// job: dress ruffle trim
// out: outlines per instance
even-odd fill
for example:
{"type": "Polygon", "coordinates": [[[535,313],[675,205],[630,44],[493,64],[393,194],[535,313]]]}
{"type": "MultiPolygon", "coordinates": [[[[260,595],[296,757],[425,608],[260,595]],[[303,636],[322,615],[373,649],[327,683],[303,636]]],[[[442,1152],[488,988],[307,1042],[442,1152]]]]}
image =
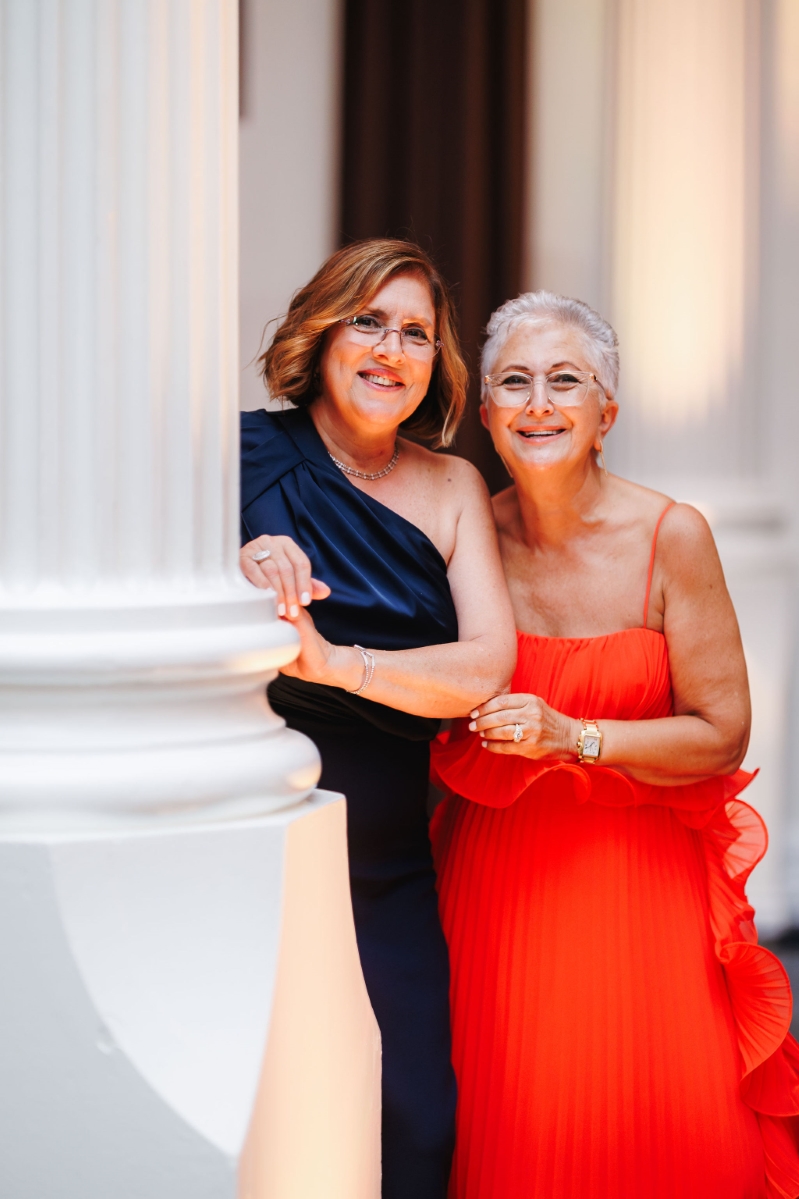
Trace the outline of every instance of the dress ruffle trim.
{"type": "Polygon", "coordinates": [[[767,830],[759,814],[735,796],[753,777],[740,770],[724,782],[737,783],[736,792],[699,824],[698,813],[677,812],[687,825],[701,828],[708,871],[709,910],[716,955],[723,966],[735,1022],[743,1067],[741,1097],[758,1117],[764,1148],[768,1199],[795,1199],[799,1192],[799,1047],[789,1032],[792,1014],[792,999],[789,978],[778,958],[758,943],[753,911],[744,889],[750,872],[767,851],[767,830]]]}
{"type": "Polygon", "coordinates": [[[760,816],[737,796],[755,776],[743,771],[695,784],[661,787],[640,783],[610,768],[566,763],[536,762],[516,756],[491,754],[461,725],[438,738],[433,755],[433,780],[444,790],[489,807],[507,808],[542,779],[557,772],[568,772],[577,800],[616,806],[652,804],[672,807],[682,823],[701,832],[707,867],[710,918],[716,956],[723,968],[736,1027],[742,1063],[741,1098],[757,1115],[764,1148],[767,1199],[796,1199],[799,1194],[799,1046],[789,1032],[792,1014],[791,982],[778,958],[758,943],[753,910],[746,897],[745,886],[750,873],[765,854],[768,842],[766,827],[760,816]]]}

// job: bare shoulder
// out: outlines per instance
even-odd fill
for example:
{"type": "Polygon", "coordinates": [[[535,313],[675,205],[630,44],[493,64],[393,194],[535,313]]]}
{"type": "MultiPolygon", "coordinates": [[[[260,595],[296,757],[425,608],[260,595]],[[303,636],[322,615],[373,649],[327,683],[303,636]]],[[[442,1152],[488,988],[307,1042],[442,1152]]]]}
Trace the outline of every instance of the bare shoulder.
{"type": "Polygon", "coordinates": [[[639,520],[651,528],[657,521],[668,506],[674,502],[668,495],[612,474],[608,479],[609,488],[617,506],[628,517],[639,520]]]}
{"type": "Polygon", "coordinates": [[[486,496],[487,492],[484,480],[478,469],[465,459],[453,455],[432,451],[416,443],[402,439],[401,444],[403,454],[414,468],[420,478],[445,493],[450,492],[457,493],[463,496],[477,494],[486,496]]]}
{"type": "Polygon", "coordinates": [[[687,577],[697,577],[709,571],[720,571],[720,563],[713,535],[707,520],[697,508],[685,503],[675,503],[664,516],[658,538],[658,553],[662,566],[667,573],[679,572],[687,577]]]}
{"type": "Polygon", "coordinates": [[[658,548],[665,554],[682,553],[693,554],[711,551],[716,554],[714,538],[707,519],[696,507],[686,503],[674,503],[664,515],[658,538],[658,548]]]}
{"type": "Polygon", "coordinates": [[[613,483],[621,510],[631,516],[634,512],[636,523],[640,522],[649,539],[660,521],[657,543],[657,562],[661,565],[672,563],[687,564],[691,561],[716,560],[717,556],[714,539],[708,522],[698,509],[689,504],[676,502],[668,495],[614,476],[613,483]]]}

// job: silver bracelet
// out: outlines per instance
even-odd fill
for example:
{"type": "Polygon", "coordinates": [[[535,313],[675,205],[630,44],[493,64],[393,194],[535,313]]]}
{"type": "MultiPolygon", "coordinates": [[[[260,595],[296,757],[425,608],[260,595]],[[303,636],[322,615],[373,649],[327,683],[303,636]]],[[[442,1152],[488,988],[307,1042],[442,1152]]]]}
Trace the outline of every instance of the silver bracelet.
{"type": "Polygon", "coordinates": [[[352,648],[356,648],[361,654],[364,666],[364,674],[360,686],[356,689],[349,692],[350,694],[359,695],[368,687],[373,678],[375,667],[375,661],[374,654],[359,645],[356,645],[352,648]]]}

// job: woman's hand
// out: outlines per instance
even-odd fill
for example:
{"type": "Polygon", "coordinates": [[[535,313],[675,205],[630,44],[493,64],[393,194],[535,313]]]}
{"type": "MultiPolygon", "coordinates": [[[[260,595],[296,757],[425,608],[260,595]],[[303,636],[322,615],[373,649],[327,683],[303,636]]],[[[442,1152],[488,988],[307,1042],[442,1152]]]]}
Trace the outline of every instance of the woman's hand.
{"type": "Polygon", "coordinates": [[[494,753],[517,754],[534,759],[551,758],[566,760],[577,758],[576,745],[581,728],[580,722],[553,709],[537,696],[526,694],[503,694],[493,698],[471,713],[470,730],[481,735],[483,747],[494,753]],[[521,740],[514,741],[515,726],[520,725],[522,732],[521,740]]]}
{"type": "Polygon", "coordinates": [[[301,610],[292,622],[300,637],[300,653],[294,661],[280,668],[280,673],[307,681],[342,688],[349,691],[357,690],[363,680],[364,666],[361,652],[353,647],[335,645],[329,642],[318,632],[308,611],[301,610]]]}
{"type": "Polygon", "coordinates": [[[323,599],[330,595],[330,588],[324,583],[312,578],[310,559],[292,539],[286,536],[273,536],[263,535],[243,546],[240,552],[240,564],[242,572],[251,583],[262,589],[271,588],[277,593],[277,615],[295,622],[301,609],[315,600],[323,599]],[[254,561],[253,555],[268,554],[261,561],[254,561]]]}

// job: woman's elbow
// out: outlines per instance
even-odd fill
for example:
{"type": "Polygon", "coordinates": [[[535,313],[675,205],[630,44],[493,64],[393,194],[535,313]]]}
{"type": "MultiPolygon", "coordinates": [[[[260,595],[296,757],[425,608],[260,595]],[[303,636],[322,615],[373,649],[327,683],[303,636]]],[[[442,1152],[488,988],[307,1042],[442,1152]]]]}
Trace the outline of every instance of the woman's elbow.
{"type": "Polygon", "coordinates": [[[739,740],[737,745],[729,751],[727,768],[723,773],[733,773],[741,767],[745,758],[748,746],[748,736],[744,742],[739,740]]]}
{"type": "Polygon", "coordinates": [[[508,691],[515,670],[517,654],[515,640],[512,646],[486,647],[481,669],[478,676],[474,681],[475,700],[472,706],[476,707],[497,695],[508,691]]]}
{"type": "Polygon", "coordinates": [[[745,758],[748,747],[750,728],[748,720],[737,728],[729,731],[723,737],[720,749],[720,760],[719,765],[715,773],[719,775],[727,775],[733,773],[740,768],[745,758]]]}

